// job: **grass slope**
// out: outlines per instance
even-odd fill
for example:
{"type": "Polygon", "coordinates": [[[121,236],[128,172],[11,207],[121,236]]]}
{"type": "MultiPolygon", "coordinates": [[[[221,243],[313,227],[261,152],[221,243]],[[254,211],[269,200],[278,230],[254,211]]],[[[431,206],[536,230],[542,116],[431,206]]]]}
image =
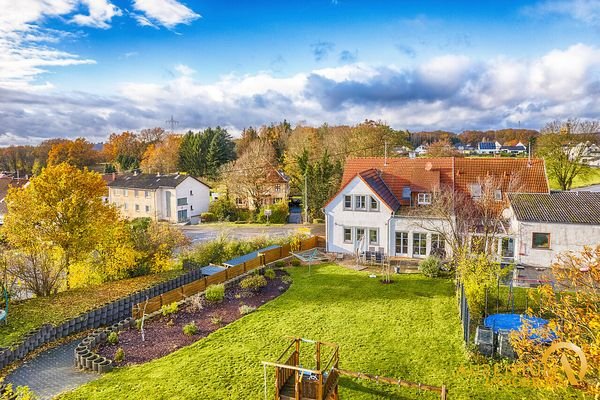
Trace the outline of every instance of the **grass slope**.
{"type": "MultiPolygon", "coordinates": [[[[294,280],[291,288],[279,298],[194,344],[161,359],[139,366],[119,369],[73,392],[62,395],[61,399],[263,399],[263,370],[261,360],[275,360],[290,341],[284,337],[288,335],[334,342],[340,345],[340,368],[399,378],[436,385],[448,384],[451,399],[494,399],[565,398],[564,393],[553,395],[533,389],[487,383],[484,376],[470,372],[463,346],[452,282],[439,279],[430,279],[417,275],[394,277],[399,282],[385,286],[363,273],[350,271],[335,265],[313,267],[310,276],[305,268],[294,268],[290,272],[294,280]]],[[[439,398],[432,394],[368,382],[341,378],[340,394],[342,399],[428,399],[439,398]]],[[[269,398],[273,398],[273,370],[268,370],[269,398]]]]}
{"type": "MultiPolygon", "coordinates": [[[[572,188],[579,188],[587,186],[592,185],[600,184],[600,168],[592,168],[589,174],[584,177],[577,176],[573,181],[572,188]]],[[[555,179],[550,179],[549,181],[551,189],[555,189],[560,190],[560,187],[555,179]]]]}

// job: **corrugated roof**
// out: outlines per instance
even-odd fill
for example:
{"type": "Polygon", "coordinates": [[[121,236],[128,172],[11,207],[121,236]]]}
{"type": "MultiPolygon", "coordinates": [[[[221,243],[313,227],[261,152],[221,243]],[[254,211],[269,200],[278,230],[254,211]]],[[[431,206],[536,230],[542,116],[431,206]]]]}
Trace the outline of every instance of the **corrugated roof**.
{"type": "Polygon", "coordinates": [[[552,193],[519,193],[509,194],[509,201],[518,221],[557,223],[584,224],[600,225],[600,193],[592,192],[554,192],[552,193]]]}
{"type": "Polygon", "coordinates": [[[117,175],[114,180],[108,183],[108,187],[124,188],[141,189],[154,190],[163,187],[173,188],[177,186],[187,178],[190,177],[200,182],[206,186],[209,186],[189,175],[179,174],[160,175],[152,174],[136,174],[138,175],[129,174],[127,175],[117,175]]]}
{"type": "Polygon", "coordinates": [[[386,184],[381,177],[379,171],[376,169],[371,169],[358,173],[365,183],[371,187],[371,188],[376,194],[392,211],[396,211],[401,205],[399,201],[386,184]]]}
{"type": "Polygon", "coordinates": [[[230,260],[224,262],[223,265],[228,266],[226,267],[231,267],[242,264],[247,261],[251,260],[257,257],[259,252],[260,253],[269,250],[281,247],[282,246],[276,245],[272,245],[258,250],[230,260]]]}

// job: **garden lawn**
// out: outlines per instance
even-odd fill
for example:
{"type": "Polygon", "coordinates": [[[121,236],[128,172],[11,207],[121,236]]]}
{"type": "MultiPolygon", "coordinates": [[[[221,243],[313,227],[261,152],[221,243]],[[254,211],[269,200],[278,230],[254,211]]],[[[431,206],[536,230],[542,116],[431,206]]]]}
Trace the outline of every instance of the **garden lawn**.
{"type": "MultiPolygon", "coordinates": [[[[263,399],[263,360],[275,361],[289,343],[288,335],[338,343],[340,347],[340,368],[436,385],[446,384],[449,388],[449,399],[513,399],[566,398],[566,394],[540,392],[530,387],[511,386],[508,376],[502,383],[487,383],[485,376],[470,369],[462,341],[453,284],[448,280],[426,278],[420,275],[393,276],[397,283],[384,285],[362,272],[351,271],[335,265],[312,266],[311,274],[306,267],[288,269],[294,281],[290,289],[280,297],[203,339],[166,357],[142,365],[118,369],[60,398],[64,400],[87,399],[263,399]]],[[[440,398],[436,394],[370,382],[342,378],[340,382],[340,399],[429,399],[440,398]]],[[[267,369],[269,398],[273,398],[273,369],[267,369]]]]}
{"type": "Polygon", "coordinates": [[[184,271],[171,271],[106,283],[100,285],[66,291],[53,296],[32,298],[21,302],[9,304],[8,323],[0,325],[0,347],[7,346],[18,341],[24,334],[47,323],[56,324],[68,318],[74,317],[92,308],[117,299],[135,291],[143,289],[154,284],[174,277],[184,271]]]}
{"type": "MultiPolygon", "coordinates": [[[[589,174],[584,177],[577,176],[573,181],[572,188],[579,188],[587,186],[592,185],[600,184],[600,168],[592,168],[589,174]]],[[[555,179],[550,179],[549,181],[551,189],[555,189],[560,190],[560,186],[558,184],[555,179]]]]}

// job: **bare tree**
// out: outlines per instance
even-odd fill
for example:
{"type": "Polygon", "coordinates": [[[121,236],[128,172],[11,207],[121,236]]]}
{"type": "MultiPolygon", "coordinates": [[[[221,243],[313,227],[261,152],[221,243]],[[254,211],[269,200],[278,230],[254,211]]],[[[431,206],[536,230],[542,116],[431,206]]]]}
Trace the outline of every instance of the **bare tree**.
{"type": "Polygon", "coordinates": [[[600,120],[590,120],[575,118],[570,118],[565,121],[559,120],[555,120],[548,123],[542,128],[541,133],[544,134],[565,134],[590,135],[600,133],[600,120]]]}

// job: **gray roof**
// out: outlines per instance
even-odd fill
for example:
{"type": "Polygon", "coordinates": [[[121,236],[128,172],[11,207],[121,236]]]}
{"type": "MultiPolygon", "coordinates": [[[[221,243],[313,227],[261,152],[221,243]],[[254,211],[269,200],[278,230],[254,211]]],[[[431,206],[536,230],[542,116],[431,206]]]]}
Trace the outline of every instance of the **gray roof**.
{"type": "Polygon", "coordinates": [[[161,187],[175,188],[177,186],[187,178],[197,179],[189,175],[177,174],[162,175],[152,174],[129,174],[125,175],[117,175],[114,181],[108,183],[108,187],[140,189],[151,190],[155,190],[161,187]]]}
{"type": "Polygon", "coordinates": [[[534,194],[518,193],[512,193],[508,195],[511,206],[515,214],[516,219],[520,221],[558,223],[583,224],[600,225],[600,193],[588,192],[553,192],[551,193],[540,193],[534,194]]]}
{"type": "Polygon", "coordinates": [[[260,253],[277,248],[282,247],[278,245],[272,245],[267,247],[266,247],[239,257],[234,258],[230,260],[223,262],[223,265],[227,267],[233,267],[242,264],[247,261],[249,261],[257,257],[259,252],[260,253]]]}

